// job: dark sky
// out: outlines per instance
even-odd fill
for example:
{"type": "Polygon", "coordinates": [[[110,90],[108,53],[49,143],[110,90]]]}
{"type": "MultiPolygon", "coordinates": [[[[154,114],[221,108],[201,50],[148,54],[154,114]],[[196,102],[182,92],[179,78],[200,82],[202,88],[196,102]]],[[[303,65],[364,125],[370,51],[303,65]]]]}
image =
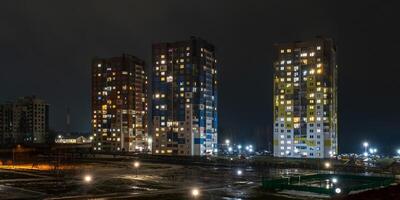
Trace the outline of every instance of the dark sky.
{"type": "Polygon", "coordinates": [[[297,1],[271,1],[267,0],[253,1],[211,0],[191,1],[187,0],[175,1],[171,0],[89,1],[38,1],[10,1],[0,1],[0,101],[11,100],[21,96],[34,94],[48,101],[51,106],[51,128],[56,129],[64,129],[66,108],[68,104],[71,110],[73,130],[88,132],[90,127],[90,63],[93,56],[107,57],[119,55],[123,52],[132,54],[144,59],[149,63],[151,55],[151,43],[156,42],[188,39],[192,35],[199,36],[216,45],[220,68],[219,105],[220,126],[225,133],[234,133],[237,139],[249,141],[266,141],[266,136],[258,136],[253,130],[264,127],[271,127],[272,113],[272,43],[311,39],[318,34],[333,37],[336,41],[338,48],[339,82],[339,136],[341,152],[357,151],[361,150],[361,140],[368,140],[383,151],[392,152],[395,147],[400,147],[400,106],[399,57],[400,33],[398,29],[400,16],[395,1],[297,1]]]}

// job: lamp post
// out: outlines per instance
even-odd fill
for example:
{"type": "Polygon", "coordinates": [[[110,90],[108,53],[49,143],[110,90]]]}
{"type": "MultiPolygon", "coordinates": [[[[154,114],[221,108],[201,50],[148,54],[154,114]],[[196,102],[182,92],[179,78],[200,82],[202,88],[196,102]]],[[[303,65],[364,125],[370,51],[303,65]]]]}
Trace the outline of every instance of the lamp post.
{"type": "Polygon", "coordinates": [[[368,142],[364,142],[363,145],[364,149],[364,153],[368,152],[367,151],[367,147],[368,149],[369,143],[368,142]]]}
{"type": "Polygon", "coordinates": [[[136,178],[138,175],[138,168],[140,167],[140,163],[137,161],[134,162],[134,167],[136,170],[136,178]]]}
{"type": "Polygon", "coordinates": [[[200,193],[199,189],[195,188],[194,187],[191,191],[191,196],[192,194],[193,198],[197,198],[200,194],[200,193]]]}
{"type": "Polygon", "coordinates": [[[83,178],[84,182],[86,183],[90,183],[92,180],[92,176],[90,175],[85,175],[83,178]]]}

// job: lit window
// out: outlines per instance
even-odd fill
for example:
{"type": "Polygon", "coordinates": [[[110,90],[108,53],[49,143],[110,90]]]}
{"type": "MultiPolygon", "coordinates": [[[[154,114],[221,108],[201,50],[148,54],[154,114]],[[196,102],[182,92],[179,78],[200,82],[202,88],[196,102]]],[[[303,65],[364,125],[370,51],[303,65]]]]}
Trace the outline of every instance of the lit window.
{"type": "Polygon", "coordinates": [[[172,82],[173,81],[173,77],[172,76],[168,76],[167,78],[167,82],[172,82]]]}

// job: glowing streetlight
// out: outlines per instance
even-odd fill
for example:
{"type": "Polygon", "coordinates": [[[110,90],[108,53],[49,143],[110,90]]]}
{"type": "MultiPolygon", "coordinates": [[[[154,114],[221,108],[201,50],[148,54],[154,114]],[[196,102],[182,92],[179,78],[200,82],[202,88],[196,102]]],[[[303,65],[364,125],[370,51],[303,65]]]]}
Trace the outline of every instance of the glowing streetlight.
{"type": "Polygon", "coordinates": [[[228,139],[226,139],[225,142],[226,145],[229,145],[230,144],[230,140],[228,139]]]}
{"type": "Polygon", "coordinates": [[[338,195],[339,194],[341,193],[341,189],[340,188],[336,188],[335,191],[338,195]]]}
{"type": "Polygon", "coordinates": [[[332,183],[336,184],[338,182],[337,178],[332,178],[332,183]]]}
{"type": "Polygon", "coordinates": [[[137,161],[134,162],[134,167],[136,170],[136,178],[138,175],[138,168],[140,167],[140,163],[137,161]]]}
{"type": "Polygon", "coordinates": [[[237,175],[240,176],[243,174],[242,170],[238,169],[240,170],[237,170],[237,175]]]}
{"type": "Polygon", "coordinates": [[[229,147],[228,150],[230,152],[234,151],[233,150],[232,147],[229,147]]]}
{"type": "Polygon", "coordinates": [[[90,183],[92,180],[92,176],[90,175],[85,175],[84,178],[83,178],[86,183],[90,183]]]}
{"type": "Polygon", "coordinates": [[[398,153],[400,156],[400,149],[398,149],[397,151],[397,155],[398,153]]]}
{"type": "Polygon", "coordinates": [[[238,145],[238,146],[239,151],[242,147],[241,145],[238,145]]]}
{"type": "Polygon", "coordinates": [[[330,168],[331,167],[331,163],[329,162],[325,162],[324,164],[325,168],[330,168]]]}
{"type": "Polygon", "coordinates": [[[195,198],[199,196],[200,194],[200,193],[199,189],[195,188],[193,188],[191,192],[192,196],[195,198]]]}
{"type": "MultiPolygon", "coordinates": [[[[367,147],[368,149],[369,143],[367,142],[363,142],[364,152],[368,152],[367,151],[367,147]]],[[[364,153],[364,154],[365,154],[366,153],[364,153]]]]}
{"type": "Polygon", "coordinates": [[[364,142],[363,145],[365,148],[369,146],[369,143],[368,142],[364,142]]]}

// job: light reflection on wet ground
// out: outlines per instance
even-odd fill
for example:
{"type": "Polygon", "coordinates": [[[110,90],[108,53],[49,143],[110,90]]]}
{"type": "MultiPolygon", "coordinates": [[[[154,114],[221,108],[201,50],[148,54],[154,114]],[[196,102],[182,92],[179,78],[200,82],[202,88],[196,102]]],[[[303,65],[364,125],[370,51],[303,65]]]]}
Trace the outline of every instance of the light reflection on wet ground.
{"type": "Polygon", "coordinates": [[[69,170],[62,170],[60,174],[56,176],[52,171],[44,172],[25,170],[24,177],[17,177],[22,174],[15,174],[8,170],[4,170],[0,171],[0,177],[5,177],[0,180],[0,199],[8,199],[29,198],[34,199],[70,197],[70,199],[82,199],[94,197],[108,199],[119,198],[124,197],[125,199],[134,198],[144,199],[152,197],[157,197],[157,199],[168,199],[172,194],[178,199],[186,199],[191,188],[196,187],[201,188],[202,193],[201,198],[205,199],[209,198],[220,199],[249,199],[253,197],[255,192],[260,186],[261,177],[279,177],[291,174],[304,173],[304,171],[294,170],[273,170],[248,168],[240,168],[244,173],[240,175],[237,174],[238,167],[220,167],[188,166],[160,164],[143,163],[137,171],[133,168],[130,162],[111,162],[106,164],[102,163],[78,164],[78,166],[69,170]],[[90,173],[93,179],[90,183],[83,181],[83,176],[90,173]],[[25,178],[30,181],[23,181],[25,178]],[[36,176],[40,173],[40,177],[36,176]]]}

